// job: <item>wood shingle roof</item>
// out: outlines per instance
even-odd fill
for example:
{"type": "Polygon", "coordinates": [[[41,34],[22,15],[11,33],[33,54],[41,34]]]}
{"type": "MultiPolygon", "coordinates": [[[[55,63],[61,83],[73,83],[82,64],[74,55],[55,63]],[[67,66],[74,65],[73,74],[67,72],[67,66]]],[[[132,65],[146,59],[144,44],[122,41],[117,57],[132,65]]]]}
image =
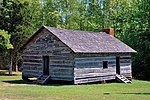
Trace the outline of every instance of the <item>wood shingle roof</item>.
{"type": "MultiPolygon", "coordinates": [[[[105,33],[106,32],[91,32],[85,31],[73,30],[61,29],[55,28],[44,26],[42,27],[45,28],[50,32],[56,36],[58,38],[71,49],[76,53],[132,53],[137,52],[131,48],[124,43],[122,42],[118,39],[110,35],[105,33]]],[[[28,42],[30,42],[31,39],[30,38],[28,42]]],[[[28,44],[26,43],[23,47],[28,44]]],[[[32,38],[34,35],[31,37],[32,38]]]]}

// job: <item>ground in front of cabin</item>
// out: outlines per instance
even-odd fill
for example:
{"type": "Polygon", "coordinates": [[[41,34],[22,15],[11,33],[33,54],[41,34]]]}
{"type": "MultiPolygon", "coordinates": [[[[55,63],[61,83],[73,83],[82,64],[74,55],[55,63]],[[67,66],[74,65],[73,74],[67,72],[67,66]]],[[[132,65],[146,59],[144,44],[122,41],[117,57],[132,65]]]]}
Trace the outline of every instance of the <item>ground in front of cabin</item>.
{"type": "Polygon", "coordinates": [[[6,75],[0,75],[0,100],[150,100],[150,82],[146,81],[133,80],[131,84],[118,83],[100,84],[72,85],[57,84],[39,85],[33,84],[30,82],[28,82],[22,81],[21,76],[21,74],[17,74],[17,75],[10,76],[6,75]]]}

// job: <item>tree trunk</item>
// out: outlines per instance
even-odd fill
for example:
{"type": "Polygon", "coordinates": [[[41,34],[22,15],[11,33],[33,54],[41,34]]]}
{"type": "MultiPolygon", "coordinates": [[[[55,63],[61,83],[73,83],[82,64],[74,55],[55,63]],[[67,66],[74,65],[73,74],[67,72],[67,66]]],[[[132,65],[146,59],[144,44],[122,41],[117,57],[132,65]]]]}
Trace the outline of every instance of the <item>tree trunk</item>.
{"type": "Polygon", "coordinates": [[[1,61],[0,62],[0,69],[4,68],[3,67],[1,61]]]}
{"type": "Polygon", "coordinates": [[[15,70],[17,73],[18,71],[18,65],[16,61],[15,70]]]}
{"type": "Polygon", "coordinates": [[[2,65],[2,53],[0,51],[0,68],[1,70],[3,66],[2,65]]]}
{"type": "Polygon", "coordinates": [[[10,54],[10,58],[9,71],[9,75],[12,75],[12,50],[11,49],[9,50],[10,54]]]}

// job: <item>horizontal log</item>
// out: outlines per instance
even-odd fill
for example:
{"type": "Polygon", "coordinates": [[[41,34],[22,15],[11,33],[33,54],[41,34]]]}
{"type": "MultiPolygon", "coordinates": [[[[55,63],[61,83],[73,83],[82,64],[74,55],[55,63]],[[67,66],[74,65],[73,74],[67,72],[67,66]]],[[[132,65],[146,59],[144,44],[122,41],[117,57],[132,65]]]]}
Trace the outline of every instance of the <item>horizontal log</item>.
{"type": "Polygon", "coordinates": [[[55,58],[56,57],[52,58],[50,56],[50,60],[48,60],[52,63],[73,63],[74,61],[74,60],[67,57],[69,59],[63,59],[63,57],[61,57],[57,59],[57,57],[55,58]]]}
{"type": "Polygon", "coordinates": [[[94,73],[80,74],[75,74],[74,77],[80,79],[78,78],[82,79],[80,78],[85,78],[98,77],[102,77],[111,75],[115,75],[117,73],[115,72],[109,72],[105,73],[94,73]]]}
{"type": "Polygon", "coordinates": [[[24,70],[23,75],[30,77],[32,76],[32,77],[41,75],[43,73],[37,72],[31,71],[33,72],[29,71],[25,71],[24,70]]]}
{"type": "Polygon", "coordinates": [[[131,73],[132,72],[131,69],[121,69],[121,71],[119,72],[124,73],[131,73]]]}
{"type": "Polygon", "coordinates": [[[87,61],[101,61],[108,60],[106,61],[114,60],[117,58],[114,56],[108,56],[106,57],[75,57],[75,61],[80,61],[78,62],[87,61]]]}
{"type": "Polygon", "coordinates": [[[74,74],[82,74],[95,73],[105,73],[112,72],[116,72],[116,68],[109,68],[105,69],[101,68],[74,68],[74,74]]]}
{"type": "Polygon", "coordinates": [[[31,62],[36,63],[42,63],[42,59],[23,59],[24,62],[30,62],[33,63],[31,62]]]}
{"type": "Polygon", "coordinates": [[[120,74],[122,74],[127,77],[133,76],[132,75],[132,71],[130,66],[130,68],[128,67],[124,68],[126,69],[122,68],[120,70],[120,74]]]}
{"type": "MultiPolygon", "coordinates": [[[[95,65],[88,65],[84,66],[86,65],[80,66],[78,65],[77,67],[75,64],[75,68],[95,68],[100,67],[98,68],[103,68],[103,64],[101,64],[97,65],[93,66],[95,65]]],[[[108,64],[108,67],[112,68],[110,67],[115,67],[117,65],[115,64],[108,64]]]]}
{"type": "Polygon", "coordinates": [[[25,66],[24,65],[23,70],[37,70],[37,67],[31,66],[33,67],[25,66]]]}
{"type": "Polygon", "coordinates": [[[41,56],[42,58],[42,54],[24,54],[23,52],[22,56],[29,56],[29,57],[33,56],[33,57],[37,56],[41,56]]]}
{"type": "Polygon", "coordinates": [[[25,64],[22,64],[23,69],[25,67],[37,67],[37,69],[40,69],[44,67],[42,65],[38,66],[40,65],[33,65],[35,66],[31,65],[26,64],[28,65],[25,64]]]}
{"type": "Polygon", "coordinates": [[[50,63],[74,63],[74,60],[66,59],[50,59],[50,63]]]}
{"type": "Polygon", "coordinates": [[[55,56],[64,56],[69,57],[73,55],[70,53],[51,53],[55,56]]]}
{"type": "Polygon", "coordinates": [[[131,59],[131,56],[129,55],[125,56],[120,56],[120,59],[131,59]]]}
{"type": "Polygon", "coordinates": [[[75,79],[73,78],[69,78],[65,77],[67,78],[57,77],[51,77],[51,80],[55,80],[64,81],[73,81],[75,79]]]}
{"type": "Polygon", "coordinates": [[[31,55],[33,54],[22,54],[22,56],[41,56],[41,57],[45,56],[49,56],[51,60],[52,58],[53,60],[53,56],[55,60],[56,57],[56,59],[63,58],[61,59],[65,58],[63,59],[68,58],[68,59],[71,58],[73,59],[73,56],[71,54],[70,56],[66,55],[54,55],[51,53],[47,53],[45,50],[44,52],[46,53],[42,53],[35,55],[36,54],[31,55]]]}
{"type": "Polygon", "coordinates": [[[34,70],[28,69],[30,70],[23,70],[23,73],[27,72],[26,73],[28,72],[31,73],[37,73],[42,72],[38,70],[34,70]]]}
{"type": "Polygon", "coordinates": [[[131,67],[131,64],[129,63],[120,63],[120,66],[121,68],[126,67],[131,67]]]}
{"type": "Polygon", "coordinates": [[[37,78],[39,77],[39,74],[34,74],[28,73],[26,74],[25,72],[24,76],[31,78],[34,78],[32,77],[37,78]]]}
{"type": "Polygon", "coordinates": [[[23,66],[42,66],[44,64],[40,63],[35,63],[31,62],[33,63],[29,62],[23,62],[23,66]]]}
{"type": "Polygon", "coordinates": [[[101,66],[102,64],[103,63],[97,62],[90,62],[80,63],[76,63],[76,61],[74,66],[78,67],[83,66],[101,66]]]}
{"type": "Polygon", "coordinates": [[[59,67],[51,67],[50,69],[50,73],[55,74],[72,74],[73,76],[73,68],[59,67]]]}
{"type": "Polygon", "coordinates": [[[73,67],[73,63],[68,64],[70,63],[50,63],[49,65],[52,67],[58,67],[56,66],[60,67],[58,66],[63,66],[66,67],[64,66],[69,67],[73,67]]]}
{"type": "Polygon", "coordinates": [[[115,79],[115,75],[110,75],[112,76],[99,77],[88,78],[82,79],[76,79],[74,80],[74,84],[88,83],[91,82],[97,82],[106,80],[110,80],[115,79]]]}
{"type": "Polygon", "coordinates": [[[54,70],[57,69],[55,70],[64,69],[69,70],[73,70],[73,68],[69,67],[51,67],[49,68],[54,70]]]}
{"type": "Polygon", "coordinates": [[[50,67],[74,67],[71,65],[50,65],[50,67]]]}
{"type": "Polygon", "coordinates": [[[131,59],[120,59],[120,63],[131,63],[131,59]]]}
{"type": "Polygon", "coordinates": [[[36,50],[32,51],[25,51],[24,50],[23,55],[28,55],[28,54],[32,55],[36,55],[40,54],[40,51],[34,51],[36,50]]]}
{"type": "Polygon", "coordinates": [[[29,70],[34,70],[39,71],[43,71],[43,68],[42,67],[32,66],[22,66],[24,71],[29,70]]]}
{"type": "Polygon", "coordinates": [[[22,71],[23,75],[24,73],[37,74],[42,74],[43,72],[44,71],[39,71],[35,70],[37,71],[33,70],[25,70],[27,71],[22,71]]]}
{"type": "Polygon", "coordinates": [[[54,71],[56,72],[51,71],[50,74],[51,75],[68,75],[73,76],[73,71],[71,71],[69,72],[70,71],[66,72],[68,71],[64,72],[59,72],[61,71],[58,72],[54,71]]]}
{"type": "MultiPolygon", "coordinates": [[[[47,51],[73,51],[71,50],[67,47],[48,47],[44,49],[45,48],[41,49],[36,49],[38,50],[33,49],[36,47],[32,48],[30,48],[23,51],[24,53],[29,52],[34,52],[47,51]]],[[[44,44],[44,46],[45,46],[45,45],[44,44]]]]}
{"type": "Polygon", "coordinates": [[[128,66],[124,67],[119,68],[122,70],[131,70],[131,66],[128,66]]]}
{"type": "Polygon", "coordinates": [[[66,56],[62,55],[64,56],[58,55],[51,55],[53,56],[49,56],[51,60],[73,60],[74,59],[73,56],[66,56]]]}
{"type": "Polygon", "coordinates": [[[42,59],[42,56],[34,55],[36,56],[31,55],[33,56],[23,56],[23,59],[42,59]]]}
{"type": "Polygon", "coordinates": [[[57,74],[51,74],[53,75],[49,75],[53,78],[57,77],[58,79],[58,77],[63,79],[64,77],[64,79],[67,78],[72,78],[73,79],[74,78],[73,75],[69,75],[57,74]]]}

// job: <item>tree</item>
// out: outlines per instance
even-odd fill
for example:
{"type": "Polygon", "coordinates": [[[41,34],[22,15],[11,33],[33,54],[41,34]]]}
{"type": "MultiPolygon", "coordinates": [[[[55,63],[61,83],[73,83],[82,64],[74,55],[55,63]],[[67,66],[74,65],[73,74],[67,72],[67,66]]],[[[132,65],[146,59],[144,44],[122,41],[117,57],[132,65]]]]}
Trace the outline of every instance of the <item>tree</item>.
{"type": "MultiPolygon", "coordinates": [[[[7,51],[10,49],[10,51],[13,47],[11,43],[10,42],[10,36],[6,31],[2,30],[0,30],[0,52],[1,50],[0,55],[0,67],[2,67],[2,62],[3,64],[2,60],[3,61],[2,57],[6,52],[7,51]]],[[[12,68],[12,64],[11,66],[12,62],[11,64],[12,60],[8,59],[6,60],[10,60],[10,62],[9,69],[13,69],[12,68]]],[[[11,74],[11,70],[10,70],[10,74],[11,74]]],[[[10,58],[11,58],[11,57],[10,56],[10,58]]]]}
{"type": "Polygon", "coordinates": [[[2,29],[8,32],[8,34],[12,34],[11,35],[10,41],[14,47],[13,51],[12,49],[13,55],[12,53],[13,65],[14,66],[13,68],[17,70],[18,67],[17,67],[19,59],[21,59],[21,57],[18,51],[21,46],[22,45],[23,45],[26,40],[41,26],[42,22],[41,6],[40,1],[39,2],[35,0],[32,1],[28,0],[21,0],[23,1],[15,0],[4,0],[1,3],[0,10],[1,8],[0,17],[0,29],[2,29]],[[34,1],[36,2],[33,2],[34,1]]]}
{"type": "Polygon", "coordinates": [[[139,53],[135,54],[134,59],[133,65],[134,63],[133,70],[134,70],[133,73],[134,77],[138,79],[150,80],[150,75],[149,77],[150,71],[150,67],[149,69],[150,63],[149,64],[150,56],[150,34],[149,36],[150,32],[150,4],[149,0],[141,0],[143,1],[137,0],[138,2],[137,6],[138,10],[138,11],[139,12],[135,13],[135,17],[137,21],[138,19],[138,22],[136,26],[138,27],[138,31],[137,32],[139,33],[137,41],[134,46],[135,46],[135,47],[138,52],[139,53]]]}

